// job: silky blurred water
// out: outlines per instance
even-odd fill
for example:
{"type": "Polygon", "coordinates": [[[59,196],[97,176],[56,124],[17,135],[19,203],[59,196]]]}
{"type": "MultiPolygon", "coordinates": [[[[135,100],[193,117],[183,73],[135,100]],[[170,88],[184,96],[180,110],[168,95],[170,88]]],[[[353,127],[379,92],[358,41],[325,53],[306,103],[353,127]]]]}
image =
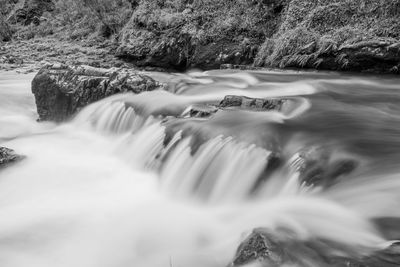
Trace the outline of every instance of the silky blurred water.
{"type": "MultiPolygon", "coordinates": [[[[388,236],[379,231],[374,219],[399,216],[400,192],[399,166],[400,140],[400,84],[397,78],[341,75],[332,73],[256,72],[211,71],[183,74],[149,74],[163,78],[170,85],[169,90],[113,96],[85,108],[69,123],[37,123],[33,96],[30,92],[31,75],[0,72],[0,144],[27,156],[23,161],[0,171],[0,267],[30,266],[34,267],[75,266],[89,267],[128,266],[226,266],[233,259],[237,245],[255,228],[263,227],[276,234],[284,229],[291,234],[281,236],[286,241],[324,240],[329,244],[342,244],[343,250],[327,246],[326,254],[353,256],[366,255],[385,246],[398,236],[388,236]],[[261,98],[284,98],[286,102],[281,110],[264,112],[245,109],[224,109],[206,118],[192,118],[184,115],[188,108],[219,103],[227,94],[261,98]],[[324,184],[308,184],[303,182],[302,161],[312,162],[310,169],[317,171],[324,184]],[[340,166],[350,161],[355,167],[349,171],[340,173],[340,166]],[[279,157],[279,165],[273,162],[279,157]]],[[[312,258],[307,265],[298,264],[293,266],[326,266],[312,258]]]]}

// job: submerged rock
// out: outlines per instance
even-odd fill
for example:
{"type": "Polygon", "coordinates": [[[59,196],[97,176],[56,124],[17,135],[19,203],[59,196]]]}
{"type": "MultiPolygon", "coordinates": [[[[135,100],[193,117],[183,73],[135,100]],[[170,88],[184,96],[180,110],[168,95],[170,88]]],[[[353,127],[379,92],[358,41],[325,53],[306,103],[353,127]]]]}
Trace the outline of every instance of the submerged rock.
{"type": "Polygon", "coordinates": [[[48,65],[41,69],[32,81],[32,91],[35,96],[39,120],[44,120],[61,121],[66,119],[88,104],[117,93],[131,92],[136,93],[153,90],[159,86],[158,82],[147,76],[142,75],[131,69],[104,69],[84,66],[48,65]]]}
{"type": "Polygon", "coordinates": [[[308,186],[314,186],[329,187],[334,184],[340,177],[348,175],[357,169],[359,162],[354,158],[349,157],[335,158],[333,156],[333,152],[331,148],[323,146],[313,146],[306,147],[300,150],[291,158],[290,163],[292,170],[299,172],[299,182],[308,186]]]}
{"type": "Polygon", "coordinates": [[[14,150],[4,147],[0,147],[0,169],[8,165],[19,161],[23,159],[25,157],[17,154],[16,154],[14,150]]]}
{"type": "Polygon", "coordinates": [[[193,105],[195,106],[191,106],[184,111],[182,115],[182,117],[199,118],[205,118],[209,117],[214,114],[218,111],[218,108],[214,106],[210,105],[193,105]]]}

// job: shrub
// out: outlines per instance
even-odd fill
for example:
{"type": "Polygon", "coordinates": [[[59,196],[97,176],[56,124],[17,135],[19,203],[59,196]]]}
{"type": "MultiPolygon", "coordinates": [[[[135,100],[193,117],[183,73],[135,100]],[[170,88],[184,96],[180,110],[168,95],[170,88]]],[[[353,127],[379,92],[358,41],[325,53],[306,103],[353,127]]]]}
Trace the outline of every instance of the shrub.
{"type": "Polygon", "coordinates": [[[100,28],[100,32],[105,38],[118,33],[129,19],[131,15],[131,9],[130,9],[132,2],[124,0],[83,0],[84,6],[88,9],[89,13],[95,15],[102,25],[100,28]]]}
{"type": "Polygon", "coordinates": [[[6,41],[4,42],[10,41],[12,36],[12,32],[11,28],[7,22],[5,20],[2,14],[0,14],[0,42],[6,41]]]}
{"type": "MultiPolygon", "coordinates": [[[[98,35],[107,38],[118,33],[130,18],[132,13],[132,8],[137,4],[137,0],[53,0],[54,4],[54,8],[50,11],[45,12],[39,17],[35,19],[35,28],[28,25],[25,27],[17,27],[20,32],[18,35],[23,38],[33,38],[33,36],[45,36],[55,34],[61,39],[82,39],[98,35]]],[[[12,1],[10,0],[0,0],[0,1],[12,1]]]]}

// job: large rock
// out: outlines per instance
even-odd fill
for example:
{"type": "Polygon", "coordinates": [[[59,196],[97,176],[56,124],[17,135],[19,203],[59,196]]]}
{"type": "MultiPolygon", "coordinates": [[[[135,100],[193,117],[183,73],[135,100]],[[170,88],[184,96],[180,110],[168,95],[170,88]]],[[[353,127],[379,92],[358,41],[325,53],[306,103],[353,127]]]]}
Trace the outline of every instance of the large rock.
{"type": "Polygon", "coordinates": [[[8,148],[2,147],[0,147],[0,169],[8,165],[19,161],[23,159],[24,157],[15,153],[14,151],[8,148]]]}
{"type": "Polygon", "coordinates": [[[35,96],[39,120],[44,120],[61,121],[66,119],[88,104],[117,93],[131,92],[138,93],[153,90],[159,86],[157,82],[148,76],[142,75],[130,69],[103,69],[85,66],[49,65],[42,68],[34,78],[32,82],[32,91],[35,96]]]}
{"type": "Polygon", "coordinates": [[[188,34],[174,33],[161,37],[153,33],[139,29],[136,29],[128,33],[125,31],[123,41],[117,51],[116,56],[125,60],[133,63],[138,66],[146,66],[159,67],[167,69],[180,70],[191,68],[211,69],[218,68],[222,65],[227,63],[239,65],[242,64],[251,64],[257,52],[257,44],[251,43],[247,44],[243,42],[235,42],[226,38],[221,38],[214,42],[210,43],[203,41],[196,40],[188,34]]]}
{"type": "Polygon", "coordinates": [[[223,0],[206,1],[206,2],[189,0],[181,1],[163,1],[140,1],[133,12],[131,20],[126,24],[120,35],[117,56],[140,66],[160,67],[170,69],[184,70],[190,68],[212,69],[218,68],[223,64],[232,64],[236,65],[251,64],[257,52],[259,46],[267,36],[271,35],[276,30],[283,6],[277,0],[267,1],[251,1],[233,0],[228,4],[223,0]]]}
{"type": "Polygon", "coordinates": [[[367,70],[377,72],[387,72],[400,73],[400,42],[391,40],[387,40],[383,41],[375,40],[373,41],[364,41],[339,47],[337,59],[341,65],[337,67],[340,69],[358,70],[356,71],[367,70]]]}
{"type": "Polygon", "coordinates": [[[289,232],[282,230],[278,233],[273,234],[265,229],[256,229],[240,244],[232,261],[228,266],[231,267],[246,266],[254,266],[248,264],[255,262],[259,262],[255,266],[275,267],[282,266],[288,266],[307,267],[311,266],[330,267],[392,267],[399,266],[400,262],[400,245],[398,242],[391,245],[384,249],[375,251],[367,256],[358,253],[349,247],[322,240],[296,240],[289,232]]]}

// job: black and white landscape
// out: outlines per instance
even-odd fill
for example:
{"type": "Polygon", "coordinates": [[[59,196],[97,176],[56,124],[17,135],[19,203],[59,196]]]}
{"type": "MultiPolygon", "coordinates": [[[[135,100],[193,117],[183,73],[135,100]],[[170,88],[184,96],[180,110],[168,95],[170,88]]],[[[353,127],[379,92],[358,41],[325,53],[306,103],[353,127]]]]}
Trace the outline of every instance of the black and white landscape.
{"type": "Polygon", "coordinates": [[[21,0],[0,0],[0,267],[331,267],[395,267],[400,265],[400,0],[21,0]]]}

